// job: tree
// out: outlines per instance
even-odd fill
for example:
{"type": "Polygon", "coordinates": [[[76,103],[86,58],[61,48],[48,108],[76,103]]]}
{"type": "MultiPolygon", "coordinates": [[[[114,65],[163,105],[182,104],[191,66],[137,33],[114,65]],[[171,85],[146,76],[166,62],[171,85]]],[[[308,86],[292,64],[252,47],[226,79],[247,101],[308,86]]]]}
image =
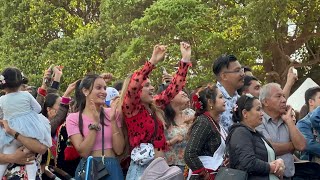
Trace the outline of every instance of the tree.
{"type": "MultiPolygon", "coordinates": [[[[65,66],[62,90],[71,82],[89,72],[100,73],[104,71],[112,72],[117,79],[123,79],[128,74],[141,67],[150,56],[154,45],[158,43],[169,45],[166,61],[159,65],[166,67],[169,72],[173,72],[180,57],[178,42],[183,41],[191,42],[193,64],[188,77],[188,87],[192,88],[209,82],[213,82],[212,63],[219,56],[226,53],[236,55],[241,63],[253,67],[255,75],[265,82],[275,81],[284,84],[289,65],[293,65],[298,68],[299,74],[320,79],[318,74],[313,72],[320,69],[318,65],[320,52],[319,29],[319,20],[320,4],[319,0],[308,1],[304,0],[257,0],[239,0],[235,1],[225,0],[216,1],[194,0],[121,0],[117,1],[111,0],[64,0],[14,0],[10,1],[0,0],[0,68],[10,65],[16,66],[24,71],[34,84],[39,85],[44,69],[52,64],[57,64],[65,66]],[[295,56],[301,64],[288,61],[295,56]]],[[[155,70],[152,77],[155,84],[160,82],[161,70],[155,70]]]]}
{"type": "MultiPolygon", "coordinates": [[[[320,1],[288,0],[279,1],[275,0],[268,1],[264,0],[259,1],[247,0],[245,6],[245,14],[248,19],[248,33],[254,38],[250,39],[252,43],[256,43],[256,46],[260,51],[263,57],[263,66],[265,71],[272,76],[268,76],[268,81],[275,81],[284,84],[289,66],[302,67],[307,68],[311,66],[319,64],[320,60],[319,55],[320,51],[319,40],[320,35],[319,30],[320,20],[318,15],[320,12],[320,1]],[[300,64],[291,62],[291,58],[294,54],[299,58],[300,64]],[[310,49],[310,44],[315,44],[316,42],[317,45],[310,49]]],[[[304,71],[299,68],[300,73],[304,71]]]]}

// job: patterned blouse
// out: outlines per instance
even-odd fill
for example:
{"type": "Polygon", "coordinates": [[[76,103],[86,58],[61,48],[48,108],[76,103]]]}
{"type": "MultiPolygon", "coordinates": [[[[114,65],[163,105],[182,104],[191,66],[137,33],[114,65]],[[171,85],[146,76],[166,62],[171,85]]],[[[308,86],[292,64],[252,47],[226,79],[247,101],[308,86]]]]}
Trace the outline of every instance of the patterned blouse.
{"type": "MultiPolygon", "coordinates": [[[[3,180],[28,180],[28,178],[26,168],[25,166],[22,166],[14,164],[13,166],[9,165],[4,175],[3,180]]],[[[40,165],[41,159],[44,158],[40,155],[37,155],[35,161],[38,169],[36,174],[36,180],[40,180],[42,179],[41,177],[43,172],[41,172],[40,165]]]]}
{"type": "Polygon", "coordinates": [[[236,104],[237,99],[240,97],[236,90],[235,95],[231,97],[226,90],[219,81],[217,84],[217,88],[221,91],[226,102],[226,107],[225,111],[221,114],[220,121],[220,122],[227,133],[228,131],[229,133],[229,128],[233,123],[232,118],[233,110],[236,104]]]}
{"type": "Polygon", "coordinates": [[[178,135],[180,135],[184,137],[183,141],[179,143],[177,143],[169,147],[168,151],[166,152],[166,156],[168,164],[170,165],[174,165],[185,166],[184,156],[184,152],[187,144],[187,135],[189,127],[187,124],[183,124],[185,125],[177,126],[171,126],[166,132],[166,138],[170,140],[171,139],[172,139],[178,135]]]}
{"type": "MultiPolygon", "coordinates": [[[[128,128],[128,134],[130,146],[132,148],[134,148],[142,143],[150,143],[152,137],[155,130],[155,124],[152,116],[141,102],[140,96],[143,87],[142,84],[148,77],[151,71],[156,67],[149,62],[146,62],[143,68],[137,71],[133,74],[126,93],[122,107],[123,113],[125,116],[125,121],[128,128]]],[[[159,94],[154,97],[156,105],[163,109],[184,87],[188,68],[192,64],[180,61],[178,70],[171,83],[166,90],[159,94]]],[[[164,127],[162,122],[157,118],[158,126],[155,137],[153,143],[154,147],[163,150],[167,150],[166,140],[164,134],[164,127]]]]}
{"type": "MultiPolygon", "coordinates": [[[[186,146],[184,159],[189,168],[193,171],[198,170],[204,167],[198,156],[213,156],[216,150],[217,150],[221,143],[221,137],[219,133],[214,126],[210,119],[205,115],[201,115],[196,118],[196,119],[194,123],[191,128],[191,131],[190,138],[186,146]]],[[[219,124],[216,124],[218,128],[220,128],[219,124]]]]}

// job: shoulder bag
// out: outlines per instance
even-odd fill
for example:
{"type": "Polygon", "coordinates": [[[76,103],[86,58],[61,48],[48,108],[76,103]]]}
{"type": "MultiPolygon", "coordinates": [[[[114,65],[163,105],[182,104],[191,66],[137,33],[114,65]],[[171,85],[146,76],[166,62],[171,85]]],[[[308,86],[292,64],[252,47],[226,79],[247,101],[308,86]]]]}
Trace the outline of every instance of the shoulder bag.
{"type": "Polygon", "coordinates": [[[95,157],[90,156],[83,162],[81,171],[79,172],[80,174],[80,179],[83,180],[98,180],[106,178],[104,177],[110,174],[109,173],[106,168],[104,164],[104,126],[102,123],[102,155],[101,159],[93,158],[95,157]]]}

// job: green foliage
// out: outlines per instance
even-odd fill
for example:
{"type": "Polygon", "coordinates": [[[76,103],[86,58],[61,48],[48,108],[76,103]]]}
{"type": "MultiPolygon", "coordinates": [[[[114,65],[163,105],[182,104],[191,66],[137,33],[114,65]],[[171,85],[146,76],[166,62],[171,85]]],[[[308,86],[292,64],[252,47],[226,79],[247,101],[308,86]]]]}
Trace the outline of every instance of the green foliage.
{"type": "MultiPolygon", "coordinates": [[[[192,58],[193,64],[188,77],[188,88],[193,88],[200,85],[215,81],[212,71],[212,64],[215,59],[222,54],[235,54],[241,63],[252,67],[255,75],[263,81],[267,81],[266,73],[275,72],[279,74],[281,81],[286,77],[286,68],[290,63],[287,58],[295,53],[303,64],[320,61],[319,56],[319,28],[320,0],[255,0],[233,1],[228,0],[216,1],[192,0],[93,0],[89,1],[69,0],[64,1],[56,0],[0,0],[0,69],[9,66],[17,66],[30,78],[31,84],[39,86],[44,70],[52,64],[64,66],[63,72],[62,89],[66,88],[68,84],[88,73],[96,73],[109,72],[113,73],[116,79],[124,79],[126,75],[141,67],[150,56],[154,45],[159,43],[168,45],[168,51],[165,61],[158,65],[166,68],[169,72],[173,73],[181,56],[179,48],[179,41],[188,41],[192,46],[192,58]],[[291,37],[287,34],[293,24],[297,26],[291,37]],[[263,63],[257,63],[256,58],[263,58],[263,63]]],[[[310,64],[298,69],[300,74],[320,79],[316,72],[320,67],[310,64]]],[[[161,83],[161,69],[155,69],[151,76],[155,85],[161,83]]]]}

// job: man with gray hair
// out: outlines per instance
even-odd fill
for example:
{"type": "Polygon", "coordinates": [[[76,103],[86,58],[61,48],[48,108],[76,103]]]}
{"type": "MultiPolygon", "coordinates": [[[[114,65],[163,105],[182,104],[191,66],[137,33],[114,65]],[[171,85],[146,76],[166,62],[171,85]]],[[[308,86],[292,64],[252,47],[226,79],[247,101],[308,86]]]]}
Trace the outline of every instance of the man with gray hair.
{"type": "Polygon", "coordinates": [[[260,132],[269,140],[273,147],[278,158],[282,158],[285,164],[284,179],[291,179],[295,172],[294,163],[293,151],[296,150],[303,151],[306,145],[306,140],[300,132],[296,127],[292,115],[292,108],[287,106],[285,96],[282,89],[280,85],[276,83],[271,83],[264,85],[261,89],[259,98],[262,104],[263,111],[263,115],[262,124],[255,129],[260,132]]]}

